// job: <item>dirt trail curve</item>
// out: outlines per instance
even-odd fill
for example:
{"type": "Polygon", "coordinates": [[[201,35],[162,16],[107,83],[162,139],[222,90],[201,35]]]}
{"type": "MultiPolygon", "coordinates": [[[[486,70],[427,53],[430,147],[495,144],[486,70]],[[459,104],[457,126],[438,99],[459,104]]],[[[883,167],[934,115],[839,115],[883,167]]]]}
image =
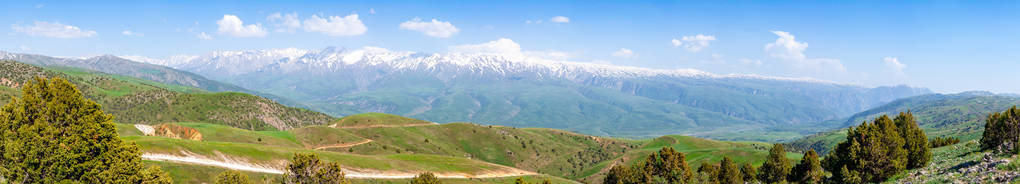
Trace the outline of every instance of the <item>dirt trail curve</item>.
{"type": "MultiPolygon", "coordinates": [[[[284,174],[283,170],[270,166],[247,163],[221,155],[217,158],[208,158],[204,156],[188,153],[182,153],[185,156],[168,154],[148,153],[144,153],[141,158],[148,160],[174,162],[188,164],[203,165],[227,168],[229,169],[263,173],[280,174],[284,174]]],[[[537,173],[508,167],[500,171],[492,171],[479,174],[459,173],[433,173],[439,178],[459,178],[463,179],[470,178],[492,178],[511,177],[531,175],[537,175],[537,173]]],[[[353,178],[392,179],[403,179],[412,178],[418,175],[418,173],[383,171],[347,168],[343,168],[346,177],[353,178]]]]}
{"type": "Polygon", "coordinates": [[[367,143],[374,141],[370,139],[366,139],[361,141],[353,143],[345,143],[330,145],[317,147],[313,149],[318,150],[319,150],[331,148],[342,148],[351,147],[367,143]]]}

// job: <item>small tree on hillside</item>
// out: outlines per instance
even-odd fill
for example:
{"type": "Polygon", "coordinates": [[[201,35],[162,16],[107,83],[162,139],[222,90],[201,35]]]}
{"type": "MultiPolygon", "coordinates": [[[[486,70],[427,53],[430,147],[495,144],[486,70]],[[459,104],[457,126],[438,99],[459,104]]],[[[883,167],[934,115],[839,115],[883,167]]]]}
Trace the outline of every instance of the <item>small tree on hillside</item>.
{"type": "Polygon", "coordinates": [[[794,167],[789,178],[787,178],[791,181],[795,181],[801,183],[820,183],[825,175],[824,171],[821,166],[817,153],[811,148],[804,156],[801,160],[801,162],[794,167]]]}
{"type": "Polygon", "coordinates": [[[218,175],[215,182],[217,184],[252,184],[253,182],[249,180],[249,177],[237,171],[233,170],[227,170],[218,175]]]}
{"type": "Polygon", "coordinates": [[[284,183],[289,184],[309,184],[332,183],[348,183],[338,163],[333,162],[325,163],[321,161],[317,155],[296,153],[293,158],[290,164],[288,164],[286,172],[284,175],[284,183]]]}
{"type": "Polygon", "coordinates": [[[702,182],[706,184],[716,184],[720,183],[719,176],[719,166],[715,165],[708,162],[705,162],[701,164],[701,165],[698,169],[698,174],[699,172],[700,176],[704,176],[707,178],[702,178],[702,182]]]}
{"type": "Polygon", "coordinates": [[[420,174],[413,178],[410,184],[440,184],[442,183],[434,174],[429,172],[425,172],[420,174]]]}
{"type": "Polygon", "coordinates": [[[907,153],[907,164],[906,169],[911,169],[920,168],[926,166],[931,157],[931,153],[927,138],[914,119],[911,112],[909,111],[905,113],[901,112],[894,120],[900,135],[904,138],[904,148],[907,153]]]}
{"type": "Polygon", "coordinates": [[[719,183],[730,184],[740,184],[744,183],[740,170],[737,166],[733,161],[733,160],[728,157],[724,157],[720,164],[720,168],[718,176],[719,183]]]}
{"type": "MultiPolygon", "coordinates": [[[[872,123],[865,122],[855,128],[848,129],[847,140],[836,145],[823,162],[823,167],[832,172],[832,180],[847,183],[872,182],[881,182],[902,171],[907,167],[910,162],[906,148],[906,142],[892,119],[887,116],[877,117],[872,123]]],[[[898,119],[904,118],[913,119],[907,114],[902,114],[898,119]]],[[[920,160],[914,160],[918,163],[925,162],[920,160]]]]}
{"type": "Polygon", "coordinates": [[[139,147],[134,144],[123,142],[116,131],[112,115],[104,113],[100,105],[83,97],[80,91],[68,81],[60,78],[47,79],[37,78],[33,81],[26,82],[22,88],[22,96],[14,98],[0,109],[0,178],[12,183],[171,183],[171,179],[157,167],[153,166],[146,169],[140,157],[139,147]]]}
{"type": "Polygon", "coordinates": [[[666,147],[661,149],[660,149],[658,153],[655,153],[646,158],[644,168],[647,173],[654,177],[659,177],[664,179],[670,183],[685,183],[689,182],[693,174],[686,161],[686,157],[684,153],[678,152],[671,147],[666,147]]]}
{"type": "Polygon", "coordinates": [[[757,179],[756,178],[757,171],[752,164],[748,163],[743,163],[740,168],[742,179],[743,181],[751,183],[756,183],[757,179]]]}
{"type": "Polygon", "coordinates": [[[789,174],[791,169],[790,162],[786,157],[786,152],[782,145],[777,143],[770,150],[770,152],[765,162],[759,169],[758,173],[758,180],[764,183],[784,183],[787,181],[786,178],[789,174]]]}
{"type": "Polygon", "coordinates": [[[1003,112],[998,112],[990,114],[987,116],[984,132],[980,141],[983,150],[997,149],[1000,150],[1015,150],[1020,147],[1017,144],[1018,139],[1017,135],[1020,135],[1020,109],[1014,106],[1003,112]]]}

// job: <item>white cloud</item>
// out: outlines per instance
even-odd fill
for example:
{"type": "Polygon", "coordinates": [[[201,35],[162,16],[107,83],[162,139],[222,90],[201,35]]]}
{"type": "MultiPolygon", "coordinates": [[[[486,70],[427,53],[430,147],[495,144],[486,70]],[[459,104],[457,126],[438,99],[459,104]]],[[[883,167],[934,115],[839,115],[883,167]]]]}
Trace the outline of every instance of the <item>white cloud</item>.
{"type": "Polygon", "coordinates": [[[906,65],[898,61],[898,58],[894,57],[885,57],[883,59],[886,66],[895,71],[900,72],[907,67],[906,65]]]}
{"type": "Polygon", "coordinates": [[[56,22],[35,21],[33,25],[28,25],[24,26],[15,24],[16,25],[12,25],[11,29],[17,32],[21,32],[26,34],[30,36],[37,36],[55,38],[79,38],[92,37],[97,35],[96,31],[87,30],[83,30],[75,26],[67,25],[56,22]]]}
{"type": "Polygon", "coordinates": [[[212,40],[213,38],[213,37],[209,35],[204,32],[201,32],[201,33],[197,35],[197,38],[204,40],[212,40]]]}
{"type": "Polygon", "coordinates": [[[400,24],[398,28],[405,30],[410,30],[422,32],[426,35],[433,37],[444,38],[448,38],[458,33],[460,29],[458,29],[449,22],[439,21],[435,19],[432,19],[431,22],[424,22],[417,18],[412,19],[414,20],[407,21],[400,24]]]}
{"type": "Polygon", "coordinates": [[[218,27],[218,34],[231,36],[234,37],[263,37],[267,35],[266,29],[262,27],[262,25],[257,23],[255,24],[244,25],[242,21],[236,15],[224,15],[222,19],[217,21],[218,27]]]}
{"type": "Polygon", "coordinates": [[[297,13],[283,14],[278,12],[269,15],[266,19],[269,23],[275,26],[277,32],[281,32],[294,33],[297,29],[301,28],[301,22],[298,18],[297,13]]]}
{"type": "Polygon", "coordinates": [[[20,45],[19,48],[20,50],[25,51],[30,51],[33,50],[29,47],[25,45],[20,45]]]}
{"type": "Polygon", "coordinates": [[[715,36],[708,35],[708,36],[701,34],[690,36],[683,36],[679,40],[674,38],[671,42],[672,42],[673,46],[678,47],[682,47],[686,50],[690,52],[699,52],[704,48],[709,46],[711,42],[716,40],[715,36]]]}
{"type": "Polygon", "coordinates": [[[315,15],[303,21],[303,27],[305,31],[312,32],[319,32],[331,36],[354,36],[363,34],[368,30],[359,18],[358,14],[351,14],[345,17],[335,16],[330,16],[326,18],[322,18],[317,15],[315,15]]]}
{"type": "Polygon", "coordinates": [[[629,59],[635,56],[634,52],[631,50],[626,48],[622,48],[612,53],[612,56],[628,59],[629,59]]]}
{"type": "Polygon", "coordinates": [[[370,8],[370,14],[376,14],[376,12],[374,8],[370,8]]]}
{"type": "Polygon", "coordinates": [[[500,39],[479,44],[473,44],[450,46],[448,50],[454,53],[466,53],[485,54],[509,56],[553,60],[565,60],[573,56],[569,53],[555,50],[537,51],[523,51],[520,45],[512,40],[505,38],[500,38],[500,39]]]}
{"type": "Polygon", "coordinates": [[[550,22],[559,23],[569,23],[570,21],[571,20],[567,17],[563,16],[556,16],[549,19],[550,22]]]}
{"type": "Polygon", "coordinates": [[[448,48],[451,52],[472,53],[502,54],[511,53],[521,53],[521,48],[519,44],[510,39],[504,38],[499,38],[501,39],[480,44],[474,44],[451,46],[448,48]]]}
{"type": "Polygon", "coordinates": [[[125,30],[121,32],[123,35],[130,36],[144,37],[144,34],[140,33],[137,33],[129,30],[125,30]]]}
{"type": "Polygon", "coordinates": [[[771,57],[794,62],[793,64],[797,67],[815,70],[830,69],[838,71],[845,72],[845,68],[838,59],[820,58],[808,58],[804,53],[809,44],[805,42],[799,42],[795,40],[795,36],[787,32],[779,31],[772,31],[772,33],[780,37],[772,43],[765,44],[765,49],[771,57]]]}
{"type": "Polygon", "coordinates": [[[33,8],[42,8],[46,5],[44,4],[37,4],[33,6],[35,7],[33,8]]]}
{"type": "Polygon", "coordinates": [[[528,24],[539,24],[543,23],[543,20],[526,20],[525,23],[528,24]]]}

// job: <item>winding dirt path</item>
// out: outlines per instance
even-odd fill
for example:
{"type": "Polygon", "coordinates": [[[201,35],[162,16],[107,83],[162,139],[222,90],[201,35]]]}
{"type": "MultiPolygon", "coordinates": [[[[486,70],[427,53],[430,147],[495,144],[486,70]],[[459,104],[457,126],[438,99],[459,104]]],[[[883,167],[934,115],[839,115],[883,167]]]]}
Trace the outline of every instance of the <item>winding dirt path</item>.
{"type": "MultiPolygon", "coordinates": [[[[234,160],[222,155],[220,159],[213,159],[193,154],[184,153],[185,156],[167,154],[145,153],[141,157],[146,160],[173,162],[188,164],[212,166],[245,171],[276,174],[283,174],[284,171],[275,167],[248,163],[234,160]]],[[[479,174],[457,173],[434,173],[437,178],[458,178],[462,179],[473,178],[494,178],[511,177],[531,175],[537,175],[537,173],[508,167],[501,171],[490,171],[479,174]]],[[[343,168],[346,177],[353,178],[392,179],[402,179],[413,178],[420,173],[381,171],[361,169],[343,168]]]]}
{"type": "Polygon", "coordinates": [[[366,139],[359,142],[351,143],[345,143],[330,145],[317,147],[313,149],[318,150],[319,150],[331,148],[342,148],[351,147],[355,146],[372,142],[374,140],[368,139],[366,139]]]}

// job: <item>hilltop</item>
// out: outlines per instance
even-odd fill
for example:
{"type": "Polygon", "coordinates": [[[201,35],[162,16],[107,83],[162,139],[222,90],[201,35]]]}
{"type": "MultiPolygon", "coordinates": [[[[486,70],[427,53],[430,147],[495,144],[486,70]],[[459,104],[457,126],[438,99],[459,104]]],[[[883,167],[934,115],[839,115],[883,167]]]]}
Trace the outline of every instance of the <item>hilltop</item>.
{"type": "MultiPolygon", "coordinates": [[[[285,106],[266,98],[235,92],[210,92],[197,88],[166,84],[137,78],[101,73],[83,69],[63,67],[42,67],[11,61],[0,61],[0,78],[6,95],[17,95],[18,86],[36,77],[60,77],[68,80],[79,88],[86,97],[103,105],[105,111],[116,116],[115,122],[138,124],[156,124],[164,122],[192,121],[214,123],[255,130],[284,130],[307,125],[323,125],[336,119],[318,112],[285,106]]],[[[6,103],[10,98],[0,99],[0,103],[6,103]]]]}

